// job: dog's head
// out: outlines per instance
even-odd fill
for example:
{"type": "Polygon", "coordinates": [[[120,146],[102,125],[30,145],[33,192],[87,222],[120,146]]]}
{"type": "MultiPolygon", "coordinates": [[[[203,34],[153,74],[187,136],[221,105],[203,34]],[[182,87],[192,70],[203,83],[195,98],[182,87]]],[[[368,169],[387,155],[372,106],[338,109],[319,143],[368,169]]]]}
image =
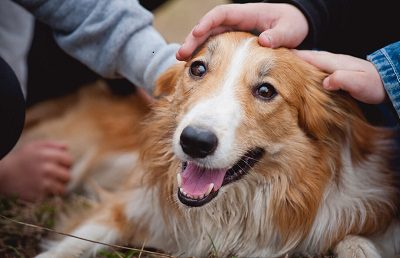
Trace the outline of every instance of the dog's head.
{"type": "MultiPolygon", "coordinates": [[[[164,95],[159,102],[159,111],[163,109],[162,115],[155,118],[166,133],[157,132],[164,140],[169,137],[168,145],[174,160],[179,160],[180,166],[170,170],[177,174],[173,190],[179,201],[187,206],[196,207],[208,204],[234,203],[253,200],[259,191],[269,191],[267,204],[277,214],[281,213],[278,224],[310,224],[318,209],[328,181],[340,175],[343,153],[349,153],[353,166],[365,159],[376,147],[376,141],[369,140],[379,138],[376,129],[366,124],[355,102],[345,94],[338,92],[332,93],[323,89],[322,82],[326,74],[300,59],[288,49],[271,49],[259,46],[256,36],[245,33],[236,32],[222,34],[211,39],[198,50],[188,62],[178,64],[159,78],[156,95],[164,95]]],[[[165,156],[160,149],[158,156],[165,156]]]]}
{"type": "MultiPolygon", "coordinates": [[[[232,32],[213,37],[199,48],[188,62],[177,64],[160,77],[155,94],[161,96],[158,102],[148,130],[152,131],[147,151],[152,180],[160,186],[165,203],[173,196],[181,208],[205,206],[203,208],[188,209],[195,214],[205,214],[217,221],[236,221],[256,230],[262,230],[264,221],[272,221],[279,230],[281,240],[298,237],[309,231],[329,189],[329,185],[338,185],[344,177],[343,167],[364,167],[371,154],[379,152],[382,157],[383,152],[376,144],[388,135],[366,124],[355,102],[347,95],[340,92],[329,92],[323,89],[322,82],[326,74],[300,59],[288,49],[271,49],[259,46],[255,36],[246,33],[232,32]],[[253,219],[246,219],[252,213],[253,219]]],[[[343,232],[354,231],[349,225],[342,225],[343,232]]],[[[270,234],[270,239],[275,239],[273,230],[259,234],[270,234]]],[[[371,223],[371,227],[378,228],[377,223],[371,223]]],[[[341,227],[335,227],[339,232],[341,227]]]]}
{"type": "Polygon", "coordinates": [[[315,161],[322,150],[317,150],[322,143],[327,144],[335,138],[334,134],[341,134],[347,124],[342,121],[347,115],[345,110],[353,108],[348,102],[338,103],[330,95],[322,89],[321,83],[326,74],[300,60],[288,50],[284,49],[273,50],[259,46],[256,37],[246,33],[228,33],[213,38],[195,53],[192,59],[186,63],[180,63],[171,69],[160,78],[155,95],[165,95],[170,103],[170,111],[175,114],[175,126],[172,139],[173,152],[182,161],[182,170],[178,174],[179,191],[178,196],[180,201],[189,206],[200,206],[209,202],[217,196],[221,189],[232,187],[245,179],[259,181],[263,177],[271,177],[278,165],[306,167],[302,162],[315,161]],[[248,176],[256,171],[258,175],[248,176]]]}

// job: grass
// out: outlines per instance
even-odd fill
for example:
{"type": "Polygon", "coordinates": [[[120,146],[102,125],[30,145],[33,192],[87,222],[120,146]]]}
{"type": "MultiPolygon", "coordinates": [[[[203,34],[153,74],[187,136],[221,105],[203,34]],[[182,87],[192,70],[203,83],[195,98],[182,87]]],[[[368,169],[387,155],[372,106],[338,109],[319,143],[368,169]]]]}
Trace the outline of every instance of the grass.
{"type": "Polygon", "coordinates": [[[101,251],[98,255],[99,257],[110,258],[130,258],[139,257],[140,253],[139,251],[130,251],[123,253],[124,252],[114,251],[101,251]]]}
{"type": "MultiPolygon", "coordinates": [[[[47,234],[38,228],[33,228],[20,225],[8,220],[0,219],[0,257],[32,257],[38,253],[40,240],[47,234]]],[[[54,199],[38,204],[27,203],[13,198],[0,198],[0,214],[13,219],[46,227],[53,227],[55,214],[60,201],[59,199],[54,199]]]]}
{"type": "MultiPolygon", "coordinates": [[[[41,203],[30,203],[19,200],[15,198],[8,198],[0,197],[0,215],[15,221],[11,221],[0,217],[0,257],[5,258],[27,258],[33,257],[40,252],[40,242],[48,236],[49,232],[40,228],[41,227],[53,229],[58,212],[80,205],[87,205],[80,199],[74,198],[66,199],[56,198],[47,200],[41,203]],[[40,227],[32,227],[16,223],[16,221],[39,226],[40,227]],[[82,202],[77,204],[75,202],[82,202]]],[[[158,256],[147,254],[138,250],[130,250],[124,251],[105,249],[97,254],[96,258],[154,258],[158,256]]]]}
{"type": "MultiPolygon", "coordinates": [[[[47,228],[53,228],[56,220],[57,213],[64,210],[72,202],[77,202],[74,198],[68,200],[57,198],[47,200],[41,203],[34,204],[21,201],[14,198],[6,198],[0,197],[0,215],[19,221],[47,228]]],[[[26,226],[1,218],[0,219],[0,257],[5,258],[21,258],[34,257],[40,250],[40,242],[48,236],[48,232],[39,228],[26,226]]],[[[124,251],[107,249],[98,253],[96,258],[149,258],[162,257],[159,255],[148,254],[137,250],[130,250],[124,251]]],[[[302,256],[294,255],[286,258],[335,258],[333,254],[317,256],[302,256]]],[[[208,258],[218,258],[218,248],[214,243],[210,236],[210,242],[212,246],[212,251],[208,258]]],[[[237,258],[239,257],[233,256],[229,258],[237,258]]]]}

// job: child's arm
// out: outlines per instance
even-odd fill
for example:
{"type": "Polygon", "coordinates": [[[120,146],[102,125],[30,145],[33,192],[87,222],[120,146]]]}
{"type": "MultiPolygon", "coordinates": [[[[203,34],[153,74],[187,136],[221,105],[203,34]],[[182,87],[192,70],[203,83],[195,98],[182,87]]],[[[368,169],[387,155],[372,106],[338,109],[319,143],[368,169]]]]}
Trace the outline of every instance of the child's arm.
{"type": "Polygon", "coordinates": [[[153,17],[151,13],[142,7],[137,0],[67,0],[13,0],[27,9],[38,19],[47,24],[53,29],[56,41],[63,50],[95,71],[105,77],[125,77],[136,85],[146,87],[150,91],[156,78],[162,72],[172,64],[176,62],[174,55],[179,45],[168,45],[159,33],[152,26],[153,17]]]}

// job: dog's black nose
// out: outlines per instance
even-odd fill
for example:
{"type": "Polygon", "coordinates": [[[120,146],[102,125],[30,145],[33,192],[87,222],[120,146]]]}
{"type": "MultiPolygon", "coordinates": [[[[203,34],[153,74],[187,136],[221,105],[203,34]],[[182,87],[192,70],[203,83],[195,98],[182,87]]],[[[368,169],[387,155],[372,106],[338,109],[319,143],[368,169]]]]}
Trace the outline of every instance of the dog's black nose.
{"type": "Polygon", "coordinates": [[[188,125],[182,132],[180,138],[180,144],[184,152],[188,155],[193,158],[203,158],[213,153],[217,147],[218,143],[218,139],[216,135],[212,132],[208,130],[200,128],[193,127],[188,125]]]}

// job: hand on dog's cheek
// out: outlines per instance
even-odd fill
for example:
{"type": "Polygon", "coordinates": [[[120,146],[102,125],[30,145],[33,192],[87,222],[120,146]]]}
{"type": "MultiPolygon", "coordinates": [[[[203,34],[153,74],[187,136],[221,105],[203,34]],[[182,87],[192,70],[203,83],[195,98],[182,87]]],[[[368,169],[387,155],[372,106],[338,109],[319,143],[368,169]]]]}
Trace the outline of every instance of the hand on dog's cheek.
{"type": "Polygon", "coordinates": [[[294,53],[302,59],[309,63],[330,74],[323,82],[323,87],[328,90],[342,90],[346,91],[354,98],[362,102],[369,104],[378,104],[383,102],[386,97],[386,92],[384,88],[379,74],[374,65],[368,61],[347,55],[337,54],[321,51],[297,50],[293,50],[294,53]]]}

